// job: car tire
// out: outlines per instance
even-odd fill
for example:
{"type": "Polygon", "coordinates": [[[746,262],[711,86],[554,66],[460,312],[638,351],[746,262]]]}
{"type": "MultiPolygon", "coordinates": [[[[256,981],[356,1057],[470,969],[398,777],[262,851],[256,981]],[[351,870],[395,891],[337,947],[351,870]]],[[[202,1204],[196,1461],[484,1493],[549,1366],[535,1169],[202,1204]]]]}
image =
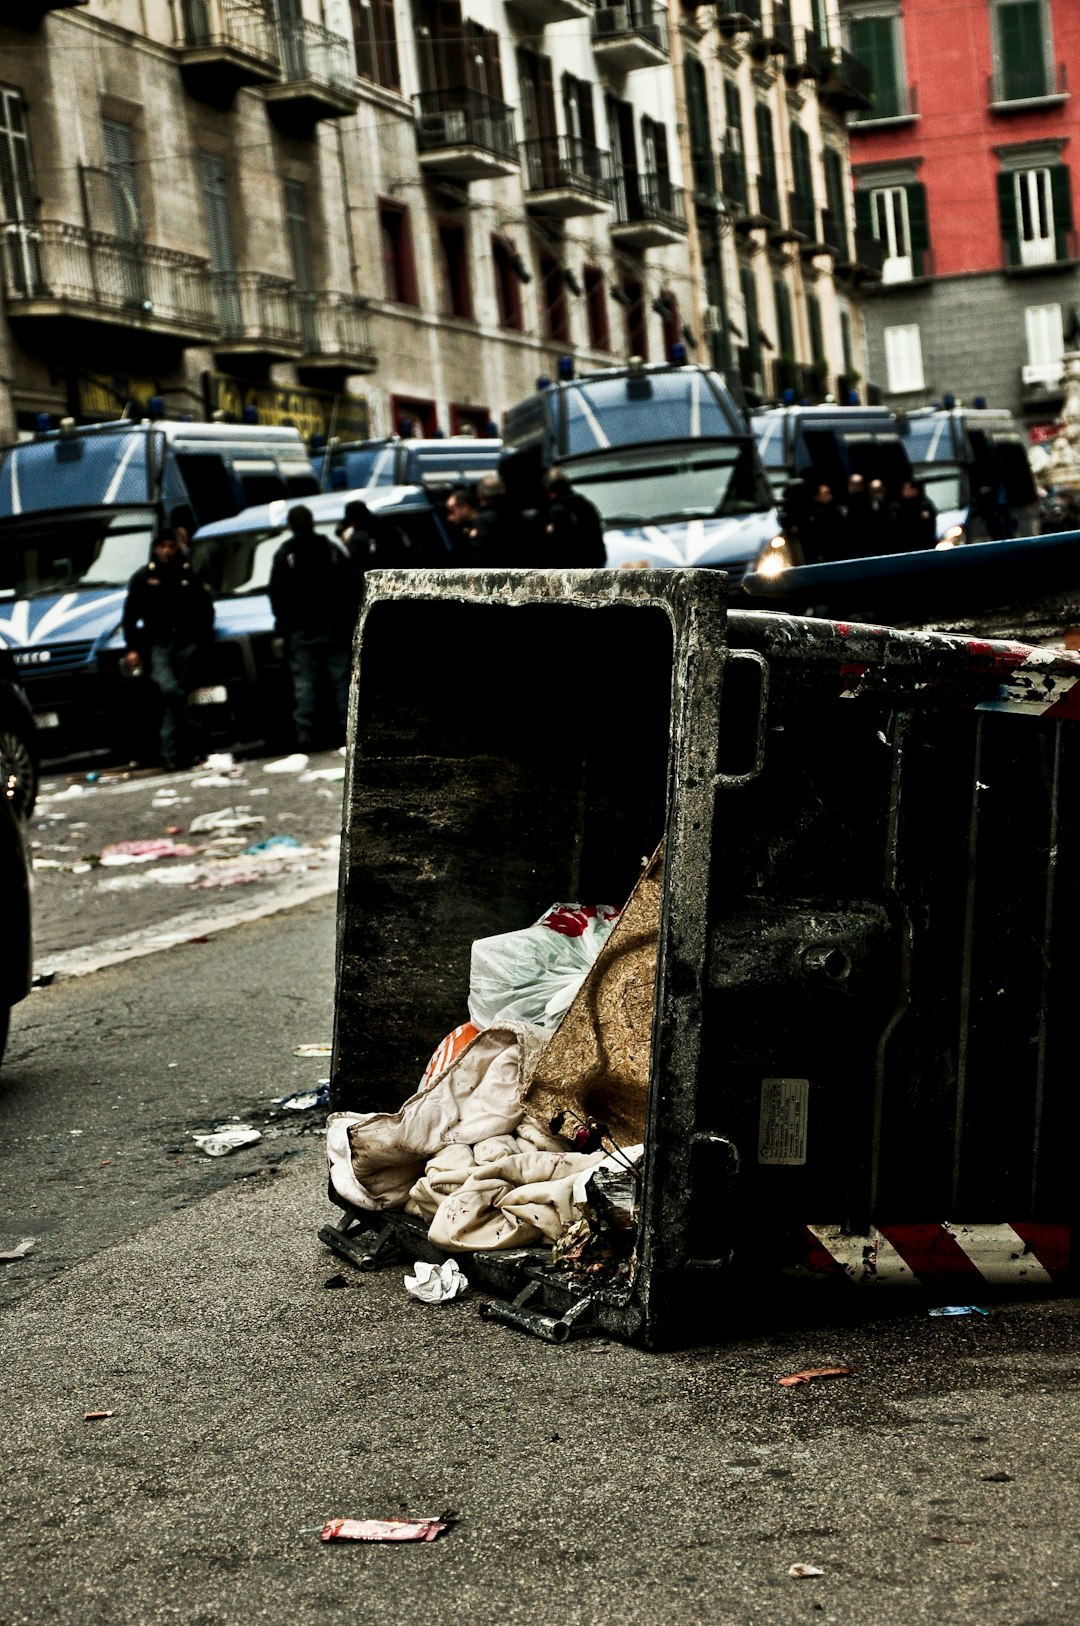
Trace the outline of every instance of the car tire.
{"type": "Polygon", "coordinates": [[[25,820],[32,814],[38,792],[38,773],[36,755],[29,734],[12,725],[7,718],[0,722],[0,770],[3,790],[11,799],[19,816],[25,820]]]}

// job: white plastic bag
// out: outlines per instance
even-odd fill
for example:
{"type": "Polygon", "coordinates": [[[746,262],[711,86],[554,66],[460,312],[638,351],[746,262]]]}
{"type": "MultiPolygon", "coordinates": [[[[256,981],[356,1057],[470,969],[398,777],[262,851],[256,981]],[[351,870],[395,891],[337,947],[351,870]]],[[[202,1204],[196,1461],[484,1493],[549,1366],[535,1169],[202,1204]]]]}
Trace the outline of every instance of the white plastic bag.
{"type": "Polygon", "coordinates": [[[619,908],[609,905],[554,904],[532,927],[475,941],[472,946],[468,1010],[473,1024],[482,1029],[508,1022],[519,1023],[549,1036],[566,1012],[618,917],[619,908]]]}

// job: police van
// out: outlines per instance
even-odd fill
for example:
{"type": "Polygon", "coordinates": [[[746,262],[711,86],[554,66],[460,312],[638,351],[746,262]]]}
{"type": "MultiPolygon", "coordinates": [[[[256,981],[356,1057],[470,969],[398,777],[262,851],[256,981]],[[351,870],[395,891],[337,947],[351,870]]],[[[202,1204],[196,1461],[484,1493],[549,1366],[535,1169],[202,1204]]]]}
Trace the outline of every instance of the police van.
{"type": "MultiPolygon", "coordinates": [[[[37,721],[44,754],[50,757],[97,748],[123,749],[126,741],[115,737],[118,719],[103,688],[101,656],[118,633],[129,578],[149,559],[152,539],[166,524],[181,523],[189,530],[259,502],[303,500],[318,490],[318,481],[298,429],[127,420],[85,428],[70,424],[0,450],[0,645],[11,651],[37,721]]],[[[229,604],[218,608],[218,639],[236,631],[229,604]]],[[[216,705],[222,698],[209,681],[199,698],[216,705]]]]}
{"type": "Polygon", "coordinates": [[[463,436],[437,439],[404,439],[399,437],[335,444],[311,454],[322,490],[351,491],[419,486],[427,490],[435,502],[442,501],[455,485],[470,485],[485,474],[498,472],[502,448],[501,440],[463,436]]]}
{"type": "Polygon", "coordinates": [[[594,372],[548,385],[506,412],[503,424],[503,478],[521,507],[537,501],[541,473],[556,464],[564,469],[575,490],[594,504],[601,515],[609,566],[641,561],[654,567],[707,566],[723,568],[737,579],[771,544],[780,529],[779,518],[747,419],[723,377],[709,367],[679,363],[649,365],[633,361],[628,367],[594,372]]]}

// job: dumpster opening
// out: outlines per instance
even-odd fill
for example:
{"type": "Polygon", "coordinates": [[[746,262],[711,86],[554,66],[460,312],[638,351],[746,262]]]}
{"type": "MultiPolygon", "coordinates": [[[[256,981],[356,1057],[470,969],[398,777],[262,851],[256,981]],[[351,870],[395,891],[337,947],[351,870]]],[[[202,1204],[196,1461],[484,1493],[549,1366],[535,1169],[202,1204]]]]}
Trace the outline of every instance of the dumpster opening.
{"type": "MultiPolygon", "coordinates": [[[[338,1113],[393,1114],[415,1094],[430,1056],[466,1019],[473,943],[532,926],[554,904],[618,905],[630,923],[655,878],[650,985],[593,1035],[629,1034],[630,1073],[646,1096],[636,1235],[610,1275],[553,1269],[549,1245],[483,1249],[462,1258],[469,1280],[500,1295],[490,1314],[556,1342],[592,1329],[655,1344],[739,1326],[738,1275],[768,1294],[783,1270],[846,1282],[919,1281],[948,1271],[1013,1286],[1051,1284],[1070,1268],[1075,1195],[1070,1163],[1080,1112],[1072,1082],[1071,931],[1080,903],[1080,661],[1064,654],[766,614],[727,614],[724,578],[712,572],[373,574],[359,630],[344,815],[332,1104],[338,1113]]],[[[366,1266],[393,1256],[442,1259],[423,1215],[400,1208],[426,1169],[421,1158],[392,1209],[337,1199],[347,1218],[322,1238],[366,1266]]],[[[513,1064],[543,1085],[545,1131],[572,1083],[579,1118],[611,1117],[619,1103],[597,1087],[580,1010],[589,982],[536,1065],[523,1054],[513,1064]]]]}

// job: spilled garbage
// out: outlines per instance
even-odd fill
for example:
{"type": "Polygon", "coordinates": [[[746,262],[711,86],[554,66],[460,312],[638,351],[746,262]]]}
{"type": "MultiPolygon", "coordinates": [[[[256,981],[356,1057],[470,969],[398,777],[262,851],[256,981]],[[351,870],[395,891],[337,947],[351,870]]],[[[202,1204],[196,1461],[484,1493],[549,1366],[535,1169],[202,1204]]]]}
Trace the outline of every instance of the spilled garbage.
{"type": "Polygon", "coordinates": [[[450,1257],[441,1266],[418,1261],[405,1281],[410,1294],[437,1303],[461,1291],[456,1256],[537,1250],[544,1269],[569,1285],[612,1287],[630,1282],[634,1274],[660,891],[660,852],[655,853],[626,905],[556,902],[530,926],[473,942],[467,1003],[469,1018],[445,1036],[429,1059],[415,1093],[394,1112],[332,1112],[326,1128],[331,1187],[343,1208],[373,1215],[401,1213],[421,1223],[428,1242],[450,1257]],[[600,1032],[610,1008],[620,1019],[600,1032]]]}
{"type": "Polygon", "coordinates": [[[214,1133],[193,1134],[192,1138],[198,1147],[210,1157],[222,1157],[242,1148],[256,1143],[262,1139],[262,1132],[252,1126],[244,1124],[221,1125],[214,1133]]]}
{"type": "Polygon", "coordinates": [[[360,1520],[343,1518],[329,1520],[320,1531],[320,1541],[398,1542],[432,1541],[451,1526],[449,1521],[432,1519],[416,1520],[399,1519],[379,1520],[360,1520]]]}

